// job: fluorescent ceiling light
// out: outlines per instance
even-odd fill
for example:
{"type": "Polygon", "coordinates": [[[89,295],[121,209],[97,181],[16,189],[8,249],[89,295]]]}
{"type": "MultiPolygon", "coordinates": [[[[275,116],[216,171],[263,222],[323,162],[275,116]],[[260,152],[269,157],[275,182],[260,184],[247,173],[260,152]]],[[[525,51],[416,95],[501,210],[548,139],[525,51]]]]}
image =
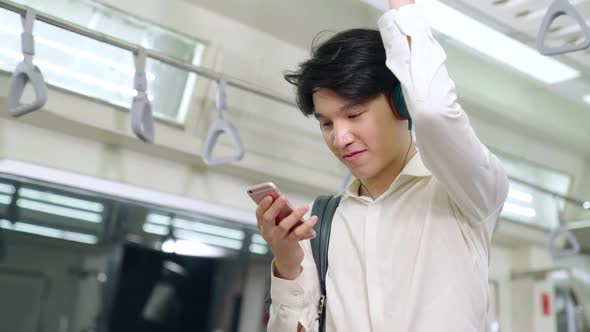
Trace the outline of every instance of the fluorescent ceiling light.
{"type": "Polygon", "coordinates": [[[171,218],[168,216],[161,215],[157,214],[150,213],[149,215],[148,213],[147,220],[148,222],[160,225],[169,226],[171,218]]]}
{"type": "MultiPolygon", "coordinates": [[[[465,45],[515,69],[548,84],[553,84],[573,79],[580,76],[579,71],[550,57],[543,56],[534,49],[458,11],[436,0],[421,0],[420,3],[432,28],[460,42],[465,45]]],[[[388,2],[381,0],[360,0],[384,11],[388,9],[388,2]]]]}
{"type": "Polygon", "coordinates": [[[168,235],[169,231],[169,228],[165,226],[157,225],[149,223],[145,223],[143,227],[144,232],[157,235],[164,236],[168,235]]]}
{"type": "Polygon", "coordinates": [[[21,208],[50,214],[62,216],[75,219],[88,221],[94,223],[99,223],[102,221],[102,217],[100,214],[73,209],[54,205],[35,201],[27,199],[17,199],[17,205],[21,208]]]}
{"type": "Polygon", "coordinates": [[[252,243],[255,243],[265,245],[267,244],[263,237],[259,234],[253,234],[251,239],[252,243]]]}
{"type": "Polygon", "coordinates": [[[243,231],[217,226],[200,223],[198,222],[175,218],[174,221],[174,229],[182,229],[224,237],[238,240],[242,240],[245,238],[245,234],[243,231]]]}
{"type": "Polygon", "coordinates": [[[269,251],[268,247],[263,245],[252,243],[249,247],[250,252],[258,254],[263,255],[267,254],[269,251]]]}
{"type": "Polygon", "coordinates": [[[577,269],[572,269],[571,272],[573,276],[577,279],[581,281],[587,285],[590,285],[590,273],[589,275],[586,271],[577,269]]]}
{"type": "Polygon", "coordinates": [[[48,237],[66,240],[83,243],[91,244],[95,244],[98,242],[98,238],[93,235],[74,232],[57,229],[30,224],[21,222],[12,223],[6,220],[0,220],[0,228],[26,233],[48,237]]]}
{"type": "Polygon", "coordinates": [[[590,274],[583,270],[577,269],[570,269],[568,270],[559,270],[550,272],[549,276],[553,279],[559,281],[567,281],[571,283],[573,281],[579,281],[587,285],[590,285],[590,274]]]}
{"type": "Polygon", "coordinates": [[[0,204],[2,204],[6,205],[10,204],[12,200],[12,196],[11,196],[0,194],[0,204]]]}
{"type": "Polygon", "coordinates": [[[95,244],[98,242],[98,238],[96,236],[74,232],[66,231],[64,231],[63,238],[63,239],[77,242],[91,244],[95,244]]]}
{"type": "Polygon", "coordinates": [[[10,194],[10,195],[14,194],[15,190],[15,187],[12,185],[1,183],[0,184],[0,193],[10,194]]]}
{"type": "Polygon", "coordinates": [[[556,270],[558,271],[553,271],[549,273],[550,278],[556,280],[561,281],[568,280],[570,279],[570,275],[567,271],[563,270],[556,270]]]}
{"type": "Polygon", "coordinates": [[[505,202],[504,207],[502,212],[510,213],[522,216],[527,218],[531,218],[536,216],[536,212],[533,208],[525,207],[515,204],[510,203],[506,203],[505,202]]]}
{"type": "Polygon", "coordinates": [[[154,205],[162,209],[173,209],[190,214],[194,213],[204,215],[210,218],[216,218],[238,222],[250,225],[256,225],[256,216],[252,210],[241,210],[218,204],[214,204],[204,201],[158,191],[104,179],[46,167],[20,161],[0,159],[0,172],[16,176],[48,182],[58,185],[86,190],[118,198],[154,205]]]}
{"type": "Polygon", "coordinates": [[[590,94],[583,96],[584,103],[585,102],[589,104],[590,104],[590,94]]]}
{"type": "MultiPolygon", "coordinates": [[[[243,231],[225,227],[206,224],[200,222],[178,218],[173,218],[173,225],[175,229],[179,229],[193,231],[208,234],[239,240],[243,240],[245,238],[245,234],[243,231]]],[[[170,217],[162,215],[150,213],[146,219],[146,226],[150,223],[160,227],[165,226],[166,231],[170,225],[170,217]]]]}
{"type": "Polygon", "coordinates": [[[70,206],[70,207],[101,213],[105,210],[103,204],[85,200],[70,197],[31,189],[27,188],[20,188],[19,191],[19,196],[40,201],[43,201],[60,205],[70,206]]]}
{"type": "Polygon", "coordinates": [[[531,194],[527,193],[511,188],[509,190],[508,197],[513,199],[516,200],[527,203],[531,203],[533,199],[533,197],[531,194]]]}
{"type": "Polygon", "coordinates": [[[163,252],[171,253],[175,253],[181,255],[195,256],[202,257],[221,257],[226,256],[226,251],[221,248],[216,247],[205,244],[197,241],[181,240],[168,240],[163,243],[161,248],[163,252]]]}
{"type": "Polygon", "coordinates": [[[218,246],[239,250],[242,248],[242,241],[240,240],[230,239],[222,237],[210,235],[189,231],[176,229],[174,232],[175,237],[179,239],[190,240],[194,240],[205,243],[218,246]]]}

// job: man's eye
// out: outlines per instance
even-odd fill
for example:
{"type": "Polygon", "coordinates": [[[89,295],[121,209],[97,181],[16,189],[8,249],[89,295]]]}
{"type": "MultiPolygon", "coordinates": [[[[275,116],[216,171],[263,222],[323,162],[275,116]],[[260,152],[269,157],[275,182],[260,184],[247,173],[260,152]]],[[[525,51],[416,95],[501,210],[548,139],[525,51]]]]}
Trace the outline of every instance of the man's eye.
{"type": "Polygon", "coordinates": [[[319,125],[323,128],[329,128],[332,124],[332,122],[324,122],[319,125]]]}
{"type": "Polygon", "coordinates": [[[354,119],[359,117],[363,114],[365,113],[363,112],[358,113],[349,115],[348,119],[349,118],[350,119],[354,119]]]}

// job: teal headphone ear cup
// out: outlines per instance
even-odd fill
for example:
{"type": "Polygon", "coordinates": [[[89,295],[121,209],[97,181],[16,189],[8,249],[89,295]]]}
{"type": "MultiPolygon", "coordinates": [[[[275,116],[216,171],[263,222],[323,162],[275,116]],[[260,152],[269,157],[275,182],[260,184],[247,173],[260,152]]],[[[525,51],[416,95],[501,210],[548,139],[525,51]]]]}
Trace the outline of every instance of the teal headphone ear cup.
{"type": "Polygon", "coordinates": [[[395,86],[392,95],[392,101],[394,105],[396,114],[400,119],[404,119],[408,120],[408,129],[412,131],[412,120],[408,111],[404,96],[402,90],[401,84],[398,82],[395,86]]]}

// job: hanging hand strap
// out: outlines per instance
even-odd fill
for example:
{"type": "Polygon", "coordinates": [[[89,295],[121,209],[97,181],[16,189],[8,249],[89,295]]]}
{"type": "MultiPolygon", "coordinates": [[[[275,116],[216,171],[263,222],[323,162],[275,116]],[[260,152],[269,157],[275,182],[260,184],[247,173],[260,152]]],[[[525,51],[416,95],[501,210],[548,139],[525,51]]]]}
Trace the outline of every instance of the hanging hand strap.
{"type": "Polygon", "coordinates": [[[573,255],[577,255],[580,250],[580,245],[575,237],[567,227],[563,221],[560,211],[558,198],[554,195],[556,217],[559,223],[555,229],[551,231],[546,240],[546,247],[549,253],[553,257],[561,257],[573,255]],[[566,242],[564,247],[558,246],[555,241],[560,237],[564,238],[566,242]]]}
{"type": "Polygon", "coordinates": [[[216,95],[216,108],[218,112],[218,117],[211,126],[208,133],[206,141],[204,146],[203,157],[204,162],[208,165],[219,165],[239,162],[245,156],[245,150],[237,130],[230,122],[224,119],[223,114],[227,107],[226,85],[225,80],[221,79],[218,83],[218,87],[216,95]],[[236,149],[235,155],[214,159],[212,155],[219,136],[224,133],[227,134],[232,141],[236,149]]]}
{"type": "Polygon", "coordinates": [[[27,8],[23,22],[23,32],[21,35],[21,46],[24,59],[18,64],[11,77],[7,101],[8,111],[12,116],[17,117],[40,109],[47,103],[47,88],[42,74],[39,68],[33,64],[33,57],[35,53],[33,30],[33,26],[36,15],[33,9],[27,8]],[[30,104],[21,104],[20,100],[24,92],[25,86],[29,81],[35,91],[35,100],[30,104]]]}
{"type": "Polygon", "coordinates": [[[133,99],[131,107],[131,127],[136,136],[146,143],[154,143],[154,121],[151,102],[149,101],[147,93],[147,86],[146,65],[147,51],[141,46],[134,55],[135,70],[136,70],[134,78],[134,87],[138,94],[133,99]]]}
{"type": "Polygon", "coordinates": [[[562,224],[560,224],[549,234],[546,240],[546,247],[549,253],[553,257],[559,257],[570,256],[579,254],[580,250],[580,245],[576,238],[566,226],[562,224]],[[555,242],[556,239],[561,236],[565,238],[566,242],[565,248],[557,246],[555,242]]]}
{"type": "Polygon", "coordinates": [[[575,8],[568,0],[554,0],[550,6],[544,18],[539,31],[536,42],[536,46],[539,52],[544,55],[558,55],[583,50],[590,47],[590,29],[586,24],[585,20],[575,8]],[[568,15],[578,23],[585,38],[585,39],[581,44],[565,45],[560,47],[550,48],[545,46],[546,39],[548,38],[550,28],[552,23],[559,17],[564,15],[568,15]]]}

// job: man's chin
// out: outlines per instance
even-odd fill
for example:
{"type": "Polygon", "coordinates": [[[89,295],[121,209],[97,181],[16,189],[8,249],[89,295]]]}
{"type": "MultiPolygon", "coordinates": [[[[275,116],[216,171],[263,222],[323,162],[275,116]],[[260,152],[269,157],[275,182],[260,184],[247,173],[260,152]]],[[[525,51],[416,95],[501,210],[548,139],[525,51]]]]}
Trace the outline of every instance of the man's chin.
{"type": "Polygon", "coordinates": [[[371,178],[372,176],[373,175],[369,172],[357,169],[350,169],[349,167],[349,170],[352,175],[355,179],[357,179],[362,182],[366,182],[366,180],[371,178]]]}

